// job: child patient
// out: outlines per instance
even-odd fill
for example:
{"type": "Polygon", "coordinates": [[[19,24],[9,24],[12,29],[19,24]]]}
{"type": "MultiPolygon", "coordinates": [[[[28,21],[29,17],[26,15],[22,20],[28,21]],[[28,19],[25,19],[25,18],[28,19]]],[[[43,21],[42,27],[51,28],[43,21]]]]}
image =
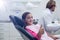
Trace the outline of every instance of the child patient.
{"type": "Polygon", "coordinates": [[[31,13],[29,12],[25,12],[22,16],[22,20],[25,20],[23,21],[27,24],[26,25],[25,29],[32,35],[36,38],[38,39],[36,40],[56,40],[57,38],[58,37],[53,37],[55,36],[48,34],[50,33],[46,33],[46,32],[42,26],[43,25],[36,24],[35,26],[33,23],[33,17],[31,13]]]}

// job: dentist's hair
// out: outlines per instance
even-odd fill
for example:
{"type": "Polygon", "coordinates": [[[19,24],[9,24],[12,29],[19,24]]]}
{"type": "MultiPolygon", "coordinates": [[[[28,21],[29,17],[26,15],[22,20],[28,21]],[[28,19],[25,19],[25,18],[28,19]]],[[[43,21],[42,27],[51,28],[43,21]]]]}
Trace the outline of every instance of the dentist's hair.
{"type": "Polygon", "coordinates": [[[51,9],[51,8],[56,6],[56,2],[53,0],[51,2],[51,0],[47,2],[46,8],[51,9]]]}

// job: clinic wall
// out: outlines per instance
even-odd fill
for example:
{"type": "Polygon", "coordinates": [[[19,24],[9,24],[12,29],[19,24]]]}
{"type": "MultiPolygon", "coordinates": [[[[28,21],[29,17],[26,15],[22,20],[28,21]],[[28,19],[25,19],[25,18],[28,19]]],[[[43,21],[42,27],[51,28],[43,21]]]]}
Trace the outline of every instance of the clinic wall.
{"type": "MultiPolygon", "coordinates": [[[[38,8],[34,8],[28,11],[33,12],[31,13],[35,16],[33,17],[38,19],[42,17],[43,15],[44,17],[43,13],[44,9],[45,11],[46,5],[49,0],[44,0],[42,1],[41,1],[38,8]]],[[[56,8],[53,15],[55,19],[56,17],[60,22],[60,0],[55,0],[56,2],[56,8]]]]}
{"type": "MultiPolygon", "coordinates": [[[[28,8],[22,7],[23,9],[21,9],[20,5],[19,7],[17,5],[15,5],[15,3],[17,1],[18,2],[28,1],[28,0],[10,0],[8,1],[8,0],[6,0],[6,5],[3,8],[0,8],[0,20],[9,20],[9,15],[16,15],[18,16],[21,17],[22,14],[23,14],[23,12],[28,11],[31,12],[33,14],[34,18],[39,18],[43,16],[43,12],[45,9],[46,4],[49,0],[41,0],[41,2],[39,4],[37,8],[27,9],[28,8]],[[19,13],[17,13],[15,12],[16,8],[19,10],[19,13]],[[24,9],[24,10],[23,10],[24,9]]],[[[57,3],[56,9],[54,13],[56,13],[53,15],[56,17],[58,16],[59,19],[60,19],[60,13],[59,12],[60,12],[59,10],[60,10],[59,6],[60,7],[59,3],[60,3],[60,0],[55,0],[57,3]]],[[[19,3],[20,4],[20,3],[19,3]]]]}
{"type": "Polygon", "coordinates": [[[59,22],[60,20],[60,0],[55,0],[56,2],[56,9],[54,13],[56,14],[53,16],[58,17],[59,22]]]}

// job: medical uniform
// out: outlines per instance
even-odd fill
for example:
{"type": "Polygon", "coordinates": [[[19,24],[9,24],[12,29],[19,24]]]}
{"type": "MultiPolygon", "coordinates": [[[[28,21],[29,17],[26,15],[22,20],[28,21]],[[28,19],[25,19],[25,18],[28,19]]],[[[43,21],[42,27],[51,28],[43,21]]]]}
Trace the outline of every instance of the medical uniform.
{"type": "Polygon", "coordinates": [[[47,8],[43,13],[44,15],[42,18],[43,24],[47,32],[48,30],[47,25],[52,23],[56,23],[54,22],[58,20],[54,18],[53,13],[52,11],[47,8]]]}

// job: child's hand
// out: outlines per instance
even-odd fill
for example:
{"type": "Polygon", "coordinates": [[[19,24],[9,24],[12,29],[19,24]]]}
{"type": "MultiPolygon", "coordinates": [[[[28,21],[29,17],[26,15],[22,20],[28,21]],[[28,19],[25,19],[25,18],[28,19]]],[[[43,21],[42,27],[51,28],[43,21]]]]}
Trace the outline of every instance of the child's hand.
{"type": "Polygon", "coordinates": [[[43,34],[44,32],[44,28],[42,26],[41,24],[40,28],[39,32],[40,30],[40,34],[43,34]]]}
{"type": "Polygon", "coordinates": [[[42,34],[44,34],[44,28],[42,26],[41,24],[40,29],[38,33],[38,37],[41,37],[42,34]]]}

